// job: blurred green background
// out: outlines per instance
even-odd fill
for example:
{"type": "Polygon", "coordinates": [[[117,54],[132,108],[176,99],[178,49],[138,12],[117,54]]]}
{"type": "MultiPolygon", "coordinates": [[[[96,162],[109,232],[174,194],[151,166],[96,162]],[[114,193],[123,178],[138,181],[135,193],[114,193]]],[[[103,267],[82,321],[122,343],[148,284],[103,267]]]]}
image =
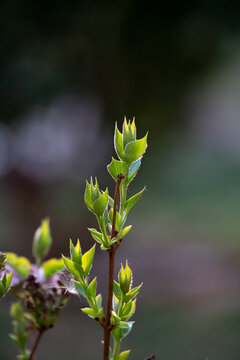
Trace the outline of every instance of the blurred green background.
{"type": "MultiPolygon", "coordinates": [[[[147,3],[136,1],[107,2],[81,1],[3,1],[0,7],[0,250],[14,252],[31,258],[32,235],[43,217],[50,216],[54,243],[50,255],[68,254],[69,238],[80,238],[84,251],[93,244],[87,228],[96,222],[83,203],[85,179],[97,175],[102,187],[107,186],[113,191],[113,183],[105,168],[113,155],[113,134],[115,121],[121,126],[124,114],[129,118],[136,117],[139,138],[149,129],[149,146],[139,174],[128,191],[133,194],[146,185],[148,190],[128,219],[133,228],[118,252],[117,267],[127,258],[135,274],[134,285],[144,281],[144,286],[139,296],[133,331],[123,345],[123,349],[132,348],[131,360],[140,360],[151,354],[156,354],[158,360],[240,360],[240,104],[240,3],[236,1],[167,2],[147,3]]],[[[81,313],[82,299],[72,298],[68,307],[64,309],[55,328],[44,337],[38,351],[37,359],[100,359],[102,332],[95,323],[81,313]]],[[[11,327],[8,311],[11,300],[9,296],[0,303],[0,338],[1,360],[13,360],[17,350],[8,337],[11,327]]],[[[97,274],[102,292],[106,289],[106,254],[98,250],[92,274],[97,274]]]]}

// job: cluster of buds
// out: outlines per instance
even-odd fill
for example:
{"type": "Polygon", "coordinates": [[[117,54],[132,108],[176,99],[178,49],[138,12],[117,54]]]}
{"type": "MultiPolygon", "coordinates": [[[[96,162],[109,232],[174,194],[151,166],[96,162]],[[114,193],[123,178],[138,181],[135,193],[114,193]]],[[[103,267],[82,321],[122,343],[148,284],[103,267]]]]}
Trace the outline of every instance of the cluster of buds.
{"type": "MultiPolygon", "coordinates": [[[[132,272],[129,266],[127,260],[126,262],[125,269],[122,264],[119,272],[118,277],[119,282],[114,281],[113,288],[114,293],[113,300],[113,308],[111,318],[111,323],[113,326],[113,330],[112,332],[115,339],[119,341],[123,338],[128,335],[132,328],[133,322],[129,320],[135,312],[136,302],[136,297],[142,285],[142,284],[132,289],[132,272]]],[[[129,350],[128,354],[131,352],[129,350]]]]}
{"type": "Polygon", "coordinates": [[[118,129],[116,124],[114,142],[116,152],[120,160],[129,165],[137,160],[142,157],[142,156],[146,150],[147,146],[147,133],[142,139],[136,140],[136,131],[135,120],[133,119],[132,123],[127,121],[125,117],[122,130],[122,134],[118,129]]]}
{"type": "Polygon", "coordinates": [[[104,192],[100,192],[98,182],[96,177],[95,180],[95,186],[93,183],[92,176],[90,182],[91,183],[86,182],[85,201],[86,204],[90,211],[91,211],[98,217],[102,217],[107,207],[108,201],[108,190],[107,188],[104,192]]]}
{"type": "Polygon", "coordinates": [[[23,285],[24,293],[23,295],[24,299],[24,307],[28,314],[28,319],[32,321],[32,323],[36,329],[41,330],[46,330],[54,326],[58,318],[60,309],[67,304],[68,299],[68,295],[62,285],[59,274],[55,275],[54,284],[51,280],[51,287],[48,287],[48,283],[40,284],[37,280],[34,275],[29,275],[26,279],[23,285]]]}
{"type": "MultiPolygon", "coordinates": [[[[29,359],[30,352],[27,348],[28,340],[32,332],[38,332],[42,333],[54,326],[58,318],[60,310],[68,302],[68,295],[65,288],[62,283],[61,276],[64,269],[63,260],[53,258],[43,262],[44,258],[50,250],[52,239],[50,229],[49,220],[43,220],[41,224],[36,231],[33,238],[33,244],[32,249],[36,264],[32,264],[26,257],[19,256],[14,253],[6,253],[6,261],[5,270],[13,275],[12,288],[14,294],[21,300],[11,306],[11,314],[13,318],[13,333],[11,337],[19,348],[20,352],[18,358],[22,360],[29,359]]],[[[3,277],[3,282],[8,278],[6,274],[3,277]]]]}
{"type": "Polygon", "coordinates": [[[69,259],[64,256],[63,257],[64,264],[66,268],[72,276],[72,282],[75,290],[74,292],[79,294],[85,298],[88,302],[90,306],[81,310],[92,318],[94,318],[101,323],[104,318],[104,313],[102,305],[102,297],[100,294],[96,295],[97,289],[97,282],[95,277],[89,284],[88,278],[92,265],[94,257],[95,251],[95,245],[88,251],[82,255],[79,239],[75,247],[70,239],[70,249],[71,259],[69,259]]]}

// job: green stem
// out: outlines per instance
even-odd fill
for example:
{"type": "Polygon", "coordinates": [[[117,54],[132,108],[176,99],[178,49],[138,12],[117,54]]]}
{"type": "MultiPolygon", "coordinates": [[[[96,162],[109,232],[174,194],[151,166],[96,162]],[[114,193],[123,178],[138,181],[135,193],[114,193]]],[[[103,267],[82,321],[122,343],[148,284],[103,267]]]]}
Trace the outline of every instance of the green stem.
{"type": "Polygon", "coordinates": [[[119,340],[114,337],[114,341],[113,356],[113,360],[117,360],[119,354],[120,348],[120,340],[119,340]]]}
{"type": "Polygon", "coordinates": [[[122,217],[124,211],[126,199],[127,193],[127,183],[129,170],[129,166],[126,165],[126,174],[125,178],[122,182],[121,186],[120,187],[120,205],[119,212],[122,217]]]}

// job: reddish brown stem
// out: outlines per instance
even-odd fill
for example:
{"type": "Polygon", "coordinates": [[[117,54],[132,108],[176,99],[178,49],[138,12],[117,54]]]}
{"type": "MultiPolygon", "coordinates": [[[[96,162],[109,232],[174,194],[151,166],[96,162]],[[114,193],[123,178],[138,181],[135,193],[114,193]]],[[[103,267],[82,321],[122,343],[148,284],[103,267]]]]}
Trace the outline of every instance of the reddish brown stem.
{"type": "MultiPolygon", "coordinates": [[[[104,345],[103,360],[109,360],[110,334],[111,336],[111,323],[110,321],[112,309],[113,288],[114,274],[114,267],[116,247],[112,246],[109,250],[109,258],[108,281],[108,291],[107,304],[106,319],[104,327],[104,345]]],[[[116,215],[120,189],[120,184],[122,180],[123,178],[124,180],[124,175],[120,174],[118,176],[116,185],[115,189],[114,200],[113,215],[112,228],[111,239],[115,237],[116,231],[115,229],[116,225],[116,215]]]]}
{"type": "Polygon", "coordinates": [[[33,360],[34,358],[35,353],[40,341],[42,336],[44,332],[44,330],[39,330],[38,334],[35,341],[30,355],[28,359],[29,360],[33,360]]]}

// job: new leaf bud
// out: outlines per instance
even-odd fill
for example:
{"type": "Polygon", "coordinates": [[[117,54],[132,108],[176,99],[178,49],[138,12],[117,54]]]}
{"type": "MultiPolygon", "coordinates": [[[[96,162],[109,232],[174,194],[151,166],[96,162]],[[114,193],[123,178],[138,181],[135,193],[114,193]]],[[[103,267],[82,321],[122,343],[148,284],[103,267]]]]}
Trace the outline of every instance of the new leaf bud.
{"type": "Polygon", "coordinates": [[[46,219],[42,221],[41,225],[36,231],[34,235],[33,242],[33,254],[36,260],[36,262],[38,266],[41,264],[42,260],[47,254],[49,251],[52,241],[51,233],[50,232],[49,219],[46,219]]]}

